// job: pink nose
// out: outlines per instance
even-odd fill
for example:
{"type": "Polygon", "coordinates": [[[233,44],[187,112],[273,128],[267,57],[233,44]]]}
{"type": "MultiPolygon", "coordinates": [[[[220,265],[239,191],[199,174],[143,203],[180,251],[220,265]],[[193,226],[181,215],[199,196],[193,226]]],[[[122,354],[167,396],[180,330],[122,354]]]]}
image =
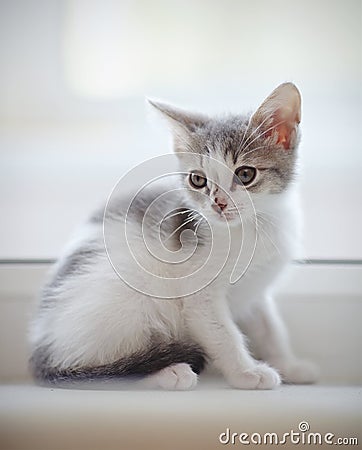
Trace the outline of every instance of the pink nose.
{"type": "Polygon", "coordinates": [[[227,203],[225,199],[221,198],[217,198],[216,196],[215,201],[215,202],[218,208],[222,211],[227,207],[227,203]]]}

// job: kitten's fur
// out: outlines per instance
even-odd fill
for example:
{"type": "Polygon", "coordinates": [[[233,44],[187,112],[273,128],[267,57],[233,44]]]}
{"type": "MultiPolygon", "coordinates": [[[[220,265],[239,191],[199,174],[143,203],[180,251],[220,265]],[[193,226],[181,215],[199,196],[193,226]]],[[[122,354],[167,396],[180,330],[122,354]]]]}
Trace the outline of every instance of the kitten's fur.
{"type": "MultiPolygon", "coordinates": [[[[314,381],[315,373],[312,366],[295,358],[290,348],[285,329],[274,306],[270,293],[271,284],[292,257],[298,237],[291,186],[295,168],[301,105],[300,95],[294,84],[286,83],[277,88],[251,117],[234,116],[215,118],[189,113],[164,104],[151,102],[168,120],[172,126],[175,151],[197,156],[198,166],[189,167],[180,159],[184,172],[201,170],[208,182],[201,200],[185,175],[179,182],[186,192],[175,192],[173,197],[162,203],[156,215],[146,218],[151,241],[153,226],[169,211],[179,211],[164,222],[163,236],[172,234],[171,248],[178,250],[183,228],[194,230],[196,221],[199,241],[195,254],[186,265],[173,265],[156,261],[138,245],[142,233],[141,222],[147,208],[162,191],[162,187],[144,192],[127,218],[132,226],[130,239],[146,268],[153,269],[161,276],[154,282],[174,300],[167,300],[145,295],[130,287],[118,277],[107,258],[102,235],[103,213],[93,216],[56,265],[52,277],[44,289],[39,309],[30,333],[32,348],[31,368],[39,382],[60,383],[70,381],[119,379],[125,377],[142,377],[147,385],[173,389],[190,389],[196,385],[197,376],[207,362],[222,373],[231,386],[243,389],[268,389],[276,387],[281,381],[301,383],[314,381]],[[217,257],[223,253],[227,239],[227,225],[218,219],[222,216],[214,201],[222,208],[230,226],[231,251],[229,261],[212,282],[192,295],[181,296],[177,288],[168,288],[166,274],[181,277],[186,266],[193,271],[211,242],[207,230],[207,220],[213,223],[214,264],[218,265],[217,257]],[[247,238],[256,234],[258,238],[253,259],[239,262],[248,269],[235,285],[230,285],[230,277],[236,257],[234,244],[242,234],[247,238]],[[232,175],[239,166],[252,166],[258,169],[256,179],[245,189],[226,173],[222,177],[215,165],[217,161],[227,166],[232,175]],[[258,221],[257,232],[253,213],[247,200],[249,195],[252,199],[258,221]],[[238,210],[243,218],[243,229],[232,219],[238,210]],[[187,224],[187,214],[182,213],[190,209],[199,211],[187,224]],[[236,207],[228,204],[228,189],[233,192],[236,207]],[[208,181],[217,179],[221,186],[208,181]]],[[[109,241],[113,247],[113,258],[118,268],[140,284],[144,279],[137,274],[131,274],[133,267],[124,241],[119,238],[130,198],[119,198],[113,204],[107,222],[109,241]]],[[[144,281],[145,290],[150,289],[149,281],[144,281]]],[[[197,281],[203,282],[202,271],[197,281]]],[[[246,249],[254,244],[246,241],[246,249]]]]}

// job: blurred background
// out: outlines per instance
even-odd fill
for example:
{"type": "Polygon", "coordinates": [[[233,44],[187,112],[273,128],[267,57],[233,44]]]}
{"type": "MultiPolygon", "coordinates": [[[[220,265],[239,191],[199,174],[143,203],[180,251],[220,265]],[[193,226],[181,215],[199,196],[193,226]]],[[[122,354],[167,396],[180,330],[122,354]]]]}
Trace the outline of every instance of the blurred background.
{"type": "Polygon", "coordinates": [[[105,199],[121,175],[135,164],[155,155],[169,152],[169,139],[165,125],[146,108],[145,96],[156,97],[184,107],[212,113],[245,112],[255,109],[278,84],[288,80],[295,82],[302,92],[303,102],[301,157],[301,194],[305,226],[304,249],[298,258],[337,260],[362,259],[362,196],[361,192],[362,148],[362,33],[360,0],[304,0],[252,0],[152,0],[1,0],[0,9],[0,259],[24,259],[55,258],[77,224],[105,199]]]}

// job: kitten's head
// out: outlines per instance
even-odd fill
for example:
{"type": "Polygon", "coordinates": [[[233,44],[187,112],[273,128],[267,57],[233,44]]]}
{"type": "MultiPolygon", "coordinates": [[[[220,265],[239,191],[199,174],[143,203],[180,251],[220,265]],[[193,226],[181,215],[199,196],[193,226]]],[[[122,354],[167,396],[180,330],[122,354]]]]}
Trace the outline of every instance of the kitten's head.
{"type": "Polygon", "coordinates": [[[295,85],[291,83],[284,83],[275,89],[272,93],[251,116],[231,116],[219,118],[211,118],[205,115],[190,113],[162,103],[150,101],[171,123],[174,140],[174,150],[179,155],[182,169],[185,173],[184,180],[189,195],[196,209],[212,220],[226,219],[230,222],[239,217],[239,213],[245,217],[252,214],[260,199],[265,200],[266,196],[283,192],[292,180],[296,161],[296,150],[299,140],[298,127],[301,117],[301,96],[295,85]]]}

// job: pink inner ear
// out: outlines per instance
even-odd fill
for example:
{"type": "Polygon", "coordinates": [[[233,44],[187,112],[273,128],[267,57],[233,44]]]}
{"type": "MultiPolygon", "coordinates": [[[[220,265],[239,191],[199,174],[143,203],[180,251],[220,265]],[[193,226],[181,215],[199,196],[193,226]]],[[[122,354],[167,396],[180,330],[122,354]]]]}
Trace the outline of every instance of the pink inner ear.
{"type": "Polygon", "coordinates": [[[291,135],[293,131],[288,125],[288,124],[283,123],[285,124],[280,124],[277,128],[276,126],[276,131],[278,135],[277,143],[282,145],[285,149],[289,149],[290,145],[291,137],[291,135]]]}
{"type": "Polygon", "coordinates": [[[285,150],[289,150],[291,142],[295,134],[295,126],[299,121],[296,115],[293,117],[291,112],[288,111],[288,114],[282,113],[284,112],[279,110],[274,113],[273,118],[273,122],[272,126],[276,128],[271,129],[267,135],[270,136],[276,133],[277,135],[277,144],[282,145],[285,150]]]}
{"type": "Polygon", "coordinates": [[[282,119],[276,115],[274,119],[274,122],[280,124],[275,126],[276,127],[272,129],[264,136],[269,137],[273,135],[273,134],[277,134],[277,144],[281,144],[287,151],[290,147],[290,144],[293,132],[294,132],[294,128],[290,123],[286,121],[287,122],[279,123],[282,119]]]}
{"type": "Polygon", "coordinates": [[[265,100],[253,116],[256,125],[263,125],[268,119],[268,128],[265,133],[266,137],[274,136],[276,143],[281,146],[286,150],[290,149],[296,136],[297,127],[300,122],[301,110],[301,98],[298,90],[292,83],[284,83],[274,90],[270,96],[265,100]]]}

